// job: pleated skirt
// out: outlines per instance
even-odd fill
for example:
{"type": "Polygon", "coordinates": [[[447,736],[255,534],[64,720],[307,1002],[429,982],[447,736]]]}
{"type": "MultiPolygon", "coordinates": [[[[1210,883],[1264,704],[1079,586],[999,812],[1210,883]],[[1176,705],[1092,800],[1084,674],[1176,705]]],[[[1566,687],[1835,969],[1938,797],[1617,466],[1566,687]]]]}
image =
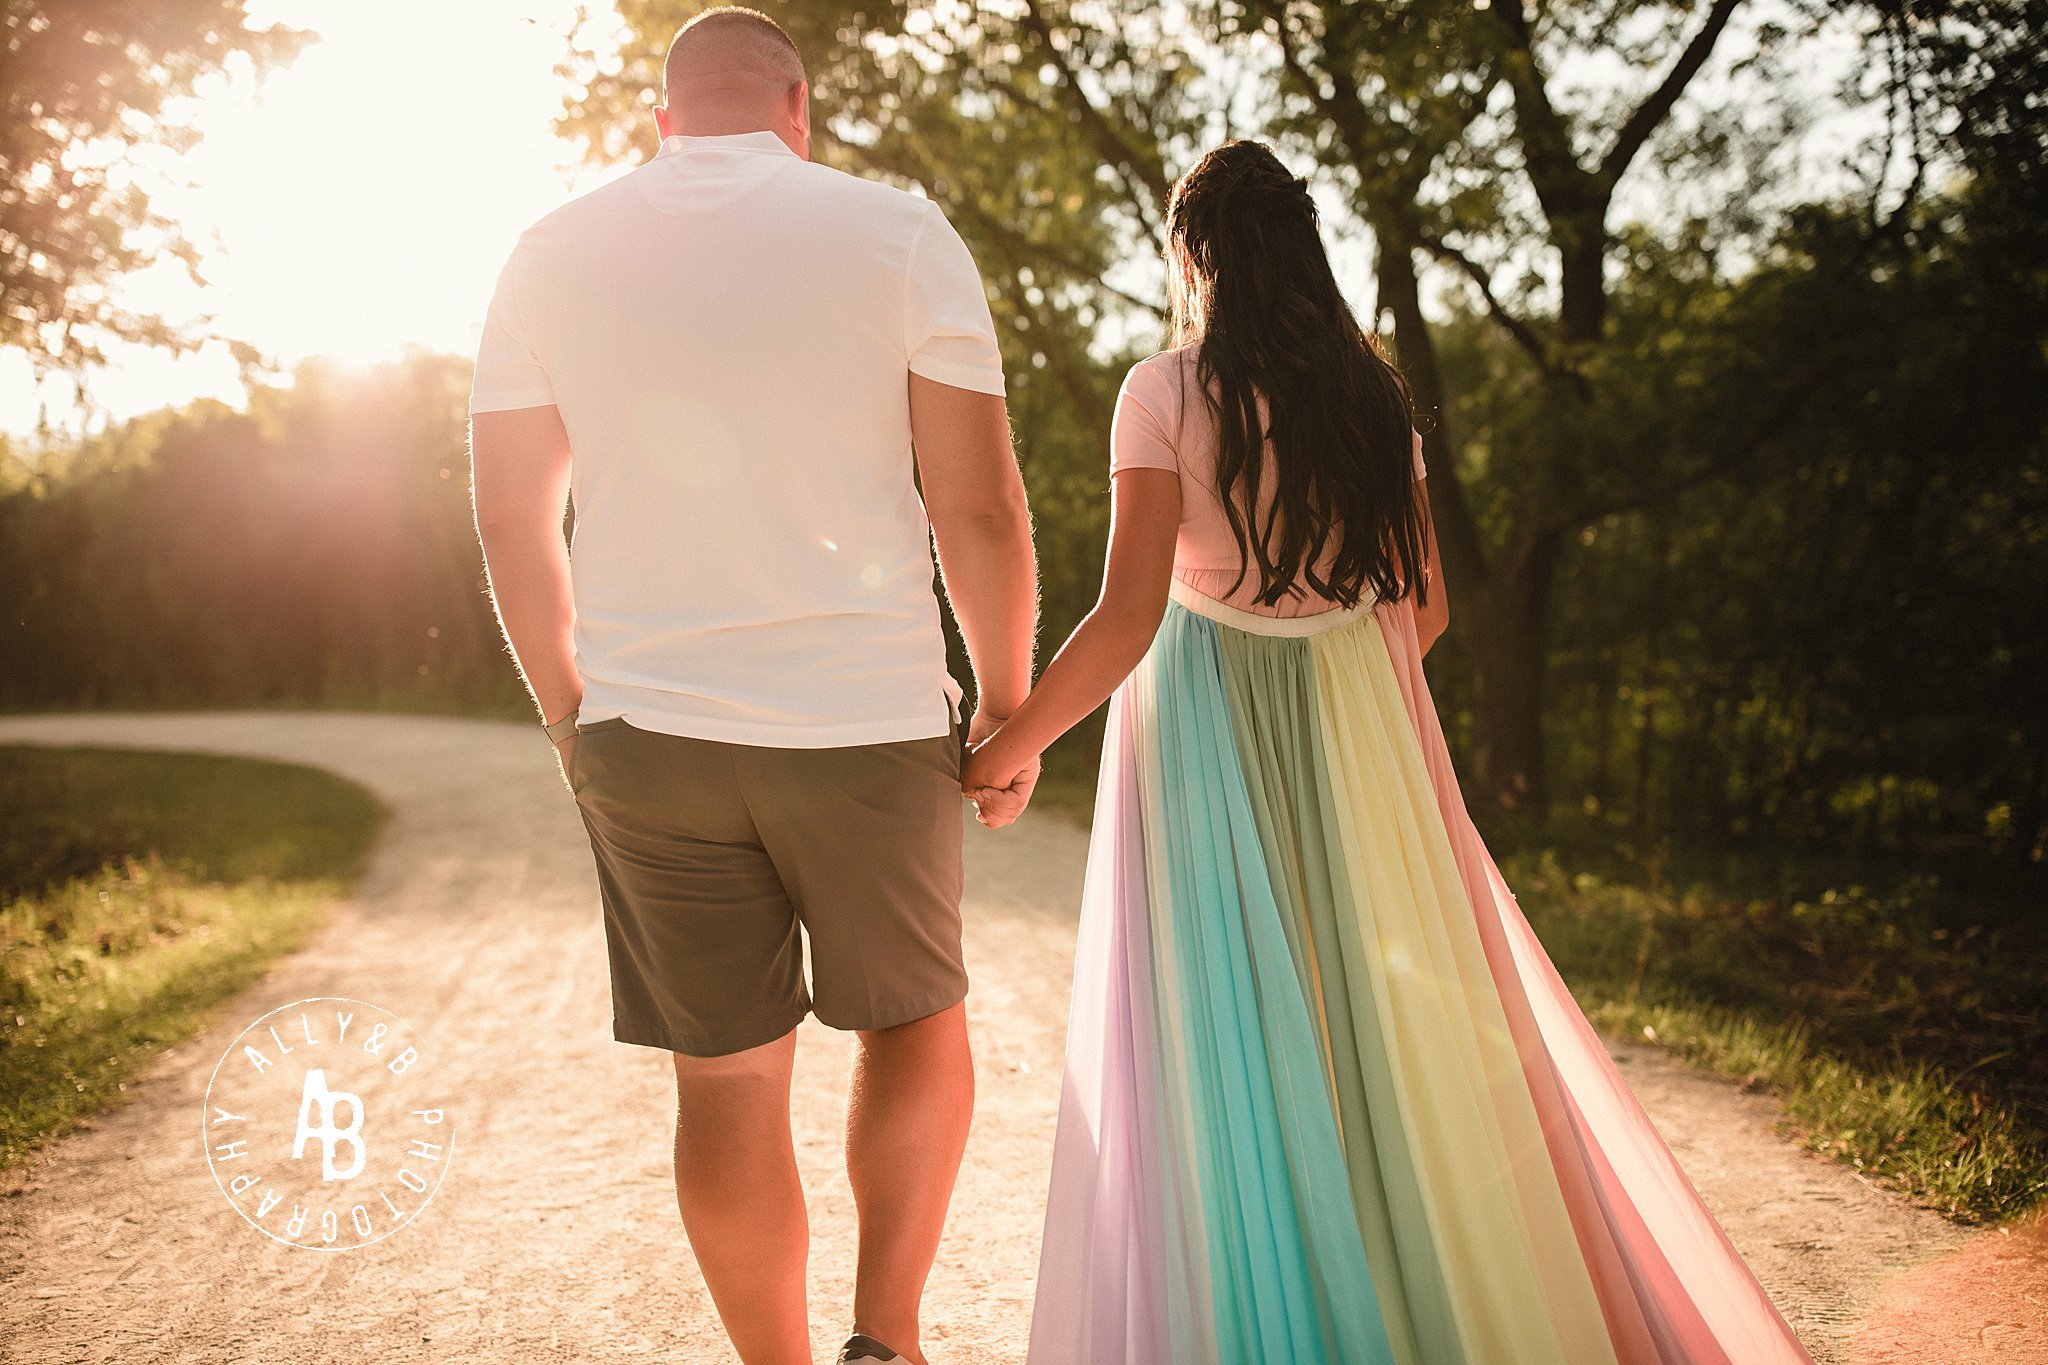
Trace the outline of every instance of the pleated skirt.
{"type": "Polygon", "coordinates": [[[1771,1365],[1809,1359],[1674,1161],[1546,957],[1466,813],[1422,671],[1411,604],[1401,603],[1285,620],[1244,613],[1176,584],[1156,640],[1110,707],[1082,912],[1063,1092],[1029,1355],[1032,1365],[1199,1365],[1352,1362],[1392,1365],[1771,1365]]]}

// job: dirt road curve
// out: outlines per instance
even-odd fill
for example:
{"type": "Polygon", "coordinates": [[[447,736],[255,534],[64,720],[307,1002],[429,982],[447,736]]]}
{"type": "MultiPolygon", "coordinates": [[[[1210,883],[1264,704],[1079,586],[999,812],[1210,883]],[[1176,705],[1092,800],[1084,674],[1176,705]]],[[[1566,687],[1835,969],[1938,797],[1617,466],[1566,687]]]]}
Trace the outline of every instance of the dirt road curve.
{"type": "MultiPolygon", "coordinates": [[[[399,1365],[404,1362],[730,1361],[675,1217],[668,1173],[673,1096],[662,1056],[613,1043],[593,870],[578,819],[537,728],[468,720],[300,712],[0,717],[0,740],[207,751],[270,757],[328,768],[377,792],[395,814],[363,883],[312,944],[223,1011],[216,1028],[163,1056],[122,1107],[37,1160],[0,1198],[0,1359],[22,1362],[399,1365]],[[320,994],[365,999],[405,1018],[441,1052],[461,1126],[461,1149],[430,1209],[386,1242],[335,1256],[288,1249],[245,1226],[214,1187],[200,1144],[201,1100],[210,1069],[238,1030],[274,1006],[320,994]]],[[[981,1080],[977,1126],[927,1306],[934,1365],[1022,1360],[1054,1114],[1085,833],[1056,817],[1030,818],[997,835],[968,823],[970,1000],[981,1080]]],[[[1774,1137],[1770,1103],[1633,1048],[1622,1059],[1640,1095],[1728,1230],[1820,1359],[1847,1362],[1859,1355],[1852,1325],[1889,1271],[1958,1242],[1955,1230],[1774,1137]]],[[[837,1160],[847,1041],[809,1023],[797,1075],[797,1132],[814,1224],[812,1305],[821,1360],[843,1339],[849,1308],[853,1209],[837,1160]]]]}

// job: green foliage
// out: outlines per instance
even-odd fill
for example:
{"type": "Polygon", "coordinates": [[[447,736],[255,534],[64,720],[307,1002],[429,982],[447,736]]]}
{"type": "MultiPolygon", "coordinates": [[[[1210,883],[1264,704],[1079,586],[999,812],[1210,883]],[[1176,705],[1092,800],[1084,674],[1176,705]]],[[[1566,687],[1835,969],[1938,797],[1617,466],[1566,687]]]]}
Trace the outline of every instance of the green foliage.
{"type": "Polygon", "coordinates": [[[1524,853],[1503,866],[1525,912],[1590,1017],[1607,1031],[1673,1048],[1696,1062],[1777,1093],[1809,1146],[1852,1162],[1954,1216],[1986,1220],[2016,1215],[2048,1196],[2048,1006],[2039,989],[2039,963],[2048,958],[2048,932],[2035,913],[2047,887],[2039,872],[1993,874],[1979,860],[1888,862],[1717,852],[1644,859],[1635,848],[1580,841],[1561,850],[1524,853]]]}
{"type": "Polygon", "coordinates": [[[289,387],[260,391],[246,413],[207,403],[138,420],[37,461],[25,487],[0,499],[0,705],[326,705],[481,708],[521,715],[522,686],[504,651],[486,592],[469,502],[464,426],[468,365],[454,358],[420,356],[363,371],[317,364],[301,368],[289,387]]]}
{"type": "Polygon", "coordinates": [[[350,879],[384,815],[370,796],[324,771],[258,760],[148,751],[7,745],[0,752],[0,902],[28,896],[150,856],[203,883],[350,879]]]}
{"type": "Polygon", "coordinates": [[[261,66],[290,58],[305,36],[283,28],[249,29],[245,0],[11,0],[0,14],[0,311],[0,345],[23,350],[44,367],[76,370],[102,360],[99,344],[108,337],[166,345],[189,343],[189,330],[121,307],[108,287],[116,278],[162,259],[177,259],[196,272],[198,255],[176,225],[155,212],[126,155],[130,148],[153,143],[181,151],[195,140],[190,127],[166,115],[166,104],[192,92],[196,80],[239,60],[261,66]]]}
{"type": "MultiPolygon", "coordinates": [[[[2048,310],[2048,261],[2027,262],[1971,226],[1983,206],[1968,199],[1935,202],[1871,248],[1856,224],[1817,210],[1800,215],[1749,274],[1718,280],[1664,253],[1639,256],[1618,299],[1616,331],[1628,354],[1628,382],[1610,384],[1610,428],[1732,452],[1738,479],[1707,483],[1674,502],[1611,516],[1585,531],[1560,580],[1549,734],[1566,785],[1587,809],[1623,816],[1635,828],[1866,848],[1965,844],[2022,859],[2040,857],[2048,779],[2048,650],[2036,619],[2048,589],[2048,310]]],[[[1475,432],[1516,419],[1507,403],[1469,415],[1475,432]]],[[[1494,391],[1482,374],[1466,390],[1494,391]]]]}
{"type": "Polygon", "coordinates": [[[357,875],[386,812],[367,792],[330,774],[281,764],[212,756],[10,747],[0,751],[0,1169],[114,1101],[152,1056],[203,1028],[216,1004],[260,977],[270,962],[301,944],[328,905],[357,875]]]}
{"type": "Polygon", "coordinates": [[[2048,1138],[1979,1089],[1956,1089],[1947,1077],[1920,1064],[1859,1066],[1813,1048],[1804,1031],[1709,1005],[1625,1003],[1580,992],[1580,1002],[1596,1025],[1614,1036],[1642,1040],[1670,1049],[1697,1066],[1773,1093],[1806,1149],[1845,1162],[1918,1202],[1963,1222],[1999,1222],[2021,1217],[2048,1197],[2048,1138]]]}

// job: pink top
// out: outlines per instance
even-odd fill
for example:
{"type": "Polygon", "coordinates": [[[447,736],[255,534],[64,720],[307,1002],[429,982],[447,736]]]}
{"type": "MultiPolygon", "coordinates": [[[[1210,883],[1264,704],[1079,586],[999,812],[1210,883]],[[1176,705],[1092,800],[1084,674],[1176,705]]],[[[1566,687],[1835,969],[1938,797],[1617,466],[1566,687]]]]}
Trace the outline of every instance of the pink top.
{"type": "MultiPolygon", "coordinates": [[[[1215,480],[1219,433],[1213,412],[1195,389],[1196,348],[1191,345],[1151,356],[1130,369],[1119,396],[1111,435],[1111,473],[1130,468],[1174,469],[1180,474],[1182,505],[1173,576],[1199,593],[1247,611],[1275,617],[1307,616],[1331,609],[1332,603],[1308,593],[1269,605],[1255,604],[1259,579],[1254,565],[1234,592],[1230,588],[1239,571],[1240,557],[1215,480]]],[[[1415,478],[1426,478],[1420,434],[1414,437],[1415,478]]],[[[1274,473],[1268,467],[1261,493],[1269,498],[1274,473]]],[[[1324,568],[1335,555],[1326,553],[1324,568]]]]}

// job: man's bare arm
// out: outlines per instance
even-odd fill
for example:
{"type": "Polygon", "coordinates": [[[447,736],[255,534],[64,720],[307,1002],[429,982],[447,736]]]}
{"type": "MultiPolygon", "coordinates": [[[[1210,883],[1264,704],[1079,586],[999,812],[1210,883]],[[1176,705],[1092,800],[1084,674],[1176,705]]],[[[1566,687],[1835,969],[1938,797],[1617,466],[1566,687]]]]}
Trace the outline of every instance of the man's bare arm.
{"type": "Polygon", "coordinates": [[[1013,819],[1024,803],[1013,790],[1020,775],[1028,778],[1045,748],[1107,700],[1145,655],[1156,634],[1167,605],[1181,511],[1181,491],[1177,471],[1133,467],[1113,474],[1111,531],[1102,589],[1096,604],[1049,663],[1026,703],[982,746],[969,755],[962,786],[975,798],[983,823],[997,828],[1013,819]]]}
{"type": "Polygon", "coordinates": [[[914,374],[909,379],[913,437],[925,504],[933,529],[944,584],[970,656],[976,682],[977,730],[989,728],[1020,706],[1031,686],[1038,589],[1029,513],[1002,397],[949,386],[914,374]]]}
{"type": "Polygon", "coordinates": [[[503,632],[545,722],[556,721],[579,705],[582,688],[574,663],[572,640],[573,613],[569,558],[562,531],[569,490],[570,450],[566,431],[555,406],[475,414],[471,426],[474,511],[490,589],[503,632]]]}

